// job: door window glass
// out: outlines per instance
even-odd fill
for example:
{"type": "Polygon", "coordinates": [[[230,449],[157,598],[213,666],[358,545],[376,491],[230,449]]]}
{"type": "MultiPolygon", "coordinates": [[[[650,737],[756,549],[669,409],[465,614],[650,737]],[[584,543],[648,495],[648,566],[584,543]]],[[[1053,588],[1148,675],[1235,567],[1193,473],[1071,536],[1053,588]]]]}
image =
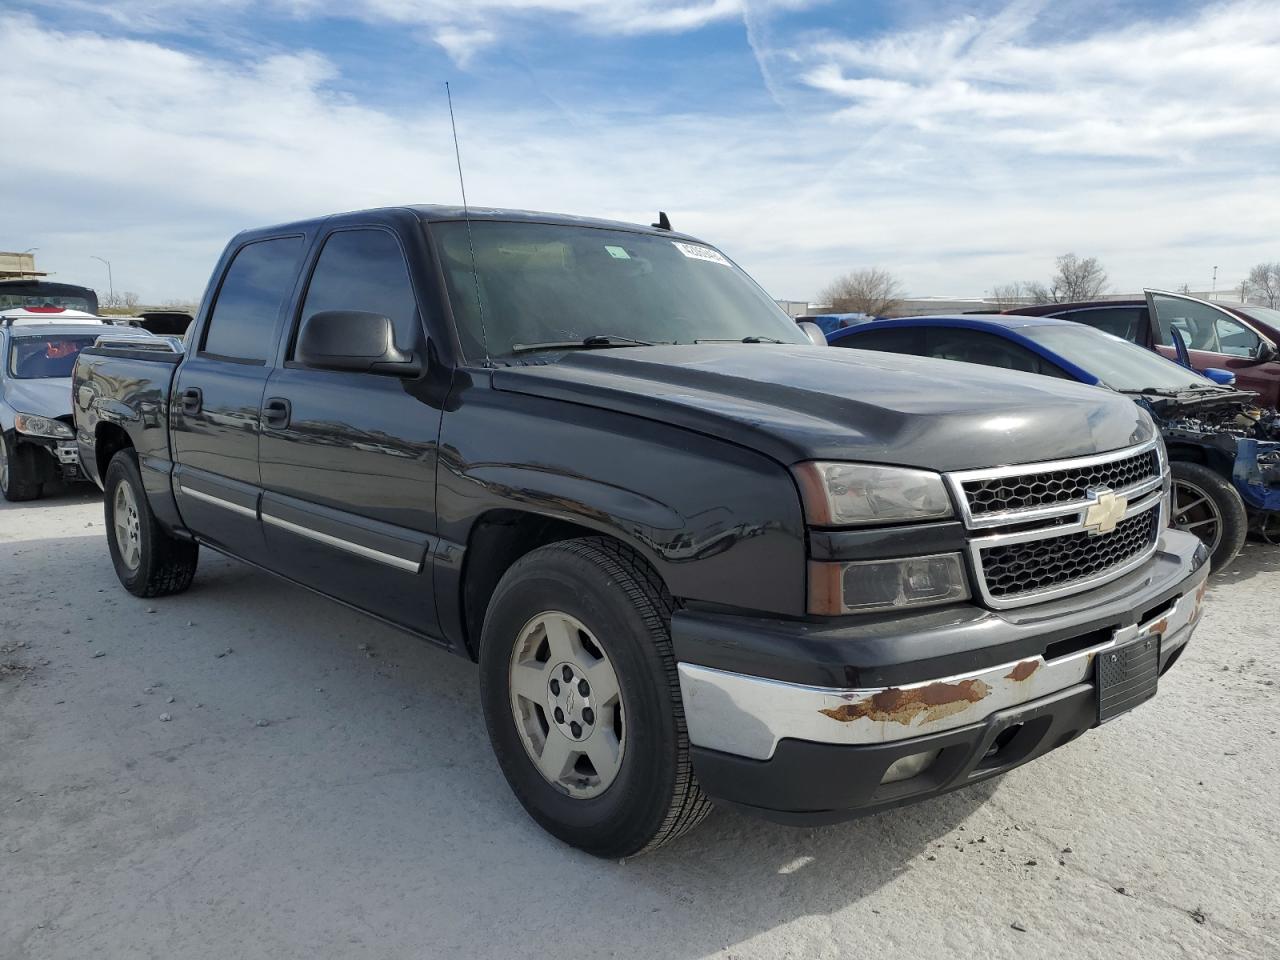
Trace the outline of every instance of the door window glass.
{"type": "Polygon", "coordinates": [[[922,355],[924,346],[924,329],[916,327],[903,327],[869,331],[839,338],[833,342],[832,346],[918,355],[922,355]]]}
{"type": "Polygon", "coordinates": [[[1241,357],[1256,357],[1261,339],[1251,329],[1229,314],[1208,305],[1173,297],[1156,295],[1152,297],[1155,306],[1161,344],[1173,346],[1171,328],[1179,331],[1189,349],[1241,357]]]}
{"type": "Polygon", "coordinates": [[[1146,313],[1146,307],[1109,307],[1071,311],[1053,315],[1058,317],[1080,323],[1132,342],[1140,342],[1142,326],[1146,313]]]}
{"type": "Polygon", "coordinates": [[[203,351],[223,358],[265,362],[273,351],[275,325],[282,306],[293,289],[302,249],[302,239],[298,236],[251,242],[236,254],[221,285],[204,337],[203,351]]]}
{"type": "Polygon", "coordinates": [[[394,325],[396,346],[409,352],[419,347],[420,327],[416,300],[403,254],[394,236],[382,230],[361,229],[336,232],[326,241],[309,284],[301,316],[305,319],[319,312],[346,310],[375,313],[390,319],[394,325]]]}
{"type": "Polygon", "coordinates": [[[1043,373],[1042,364],[1039,357],[1030,350],[995,335],[972,330],[939,328],[930,330],[926,355],[932,357],[974,363],[1032,373],[1043,373]]]}

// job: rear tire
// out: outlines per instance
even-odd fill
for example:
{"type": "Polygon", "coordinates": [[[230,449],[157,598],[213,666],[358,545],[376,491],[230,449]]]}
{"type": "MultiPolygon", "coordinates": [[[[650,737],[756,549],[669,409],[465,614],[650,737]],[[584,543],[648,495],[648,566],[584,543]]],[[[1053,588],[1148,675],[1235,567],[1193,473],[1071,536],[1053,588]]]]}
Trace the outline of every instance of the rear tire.
{"type": "Polygon", "coordinates": [[[10,444],[4,434],[0,431],[0,492],[9,502],[20,502],[33,500],[41,497],[43,485],[39,478],[38,466],[35,461],[35,451],[26,445],[10,444]]]}
{"type": "Polygon", "coordinates": [[[157,597],[183,592],[190,586],[198,564],[198,544],[169,535],[157,522],[147,500],[135,454],[132,450],[122,450],[114,456],[106,470],[104,507],[109,550],[118,578],[127,591],[139,597],[157,597]]]}
{"type": "Polygon", "coordinates": [[[1175,461],[1170,464],[1173,480],[1173,527],[1198,535],[1211,552],[1211,569],[1216,572],[1226,569],[1242,549],[1248,530],[1248,517],[1240,495],[1228,480],[1206,466],[1186,461],[1175,461]]]}
{"type": "Polygon", "coordinates": [[[694,778],[670,633],[672,599],[652,570],[630,549],[601,537],[560,542],[541,547],[517,561],[500,580],[486,613],[480,652],[480,687],[486,722],[495,754],[514,793],[533,819],[560,840],[600,857],[619,858],[650,851],[678,837],[701,821],[712,808],[694,778]]]}

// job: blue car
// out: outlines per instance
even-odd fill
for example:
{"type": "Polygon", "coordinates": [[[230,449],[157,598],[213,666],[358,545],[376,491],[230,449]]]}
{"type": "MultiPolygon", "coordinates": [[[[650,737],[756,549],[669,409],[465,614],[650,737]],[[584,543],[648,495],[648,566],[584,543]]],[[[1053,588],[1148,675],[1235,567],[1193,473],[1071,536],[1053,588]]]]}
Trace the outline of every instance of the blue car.
{"type": "Polygon", "coordinates": [[[1161,428],[1169,453],[1174,481],[1172,516],[1174,525],[1197,534],[1210,548],[1215,569],[1223,569],[1236,556],[1251,528],[1270,539],[1280,531],[1280,416],[1257,408],[1257,395],[1215,381],[1120,338],[1071,321],[1037,317],[998,315],[968,315],[881,320],[839,330],[828,336],[830,345],[982,364],[1011,371],[1068,379],[1125,393],[1147,408],[1161,428]]]}

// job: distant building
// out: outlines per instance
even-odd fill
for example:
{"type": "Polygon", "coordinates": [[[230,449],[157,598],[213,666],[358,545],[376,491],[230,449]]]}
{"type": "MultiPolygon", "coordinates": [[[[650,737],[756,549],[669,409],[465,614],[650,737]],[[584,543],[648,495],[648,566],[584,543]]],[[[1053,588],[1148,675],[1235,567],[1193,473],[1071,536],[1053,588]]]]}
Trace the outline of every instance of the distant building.
{"type": "Polygon", "coordinates": [[[46,276],[46,273],[36,271],[34,254],[27,252],[0,252],[0,279],[19,279],[46,276]]]}

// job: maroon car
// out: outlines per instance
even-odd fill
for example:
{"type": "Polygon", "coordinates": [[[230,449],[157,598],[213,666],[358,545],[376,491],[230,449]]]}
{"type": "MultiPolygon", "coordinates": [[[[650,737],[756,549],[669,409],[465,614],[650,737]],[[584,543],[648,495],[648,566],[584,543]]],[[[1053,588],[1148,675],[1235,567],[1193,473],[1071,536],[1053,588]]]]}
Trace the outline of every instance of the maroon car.
{"type": "Polygon", "coordinates": [[[1267,407],[1280,406],[1280,310],[1250,304],[1200,300],[1186,295],[1146,289],[1145,300],[1136,299],[1047,304],[1016,308],[1005,312],[1018,315],[1058,317],[1082,323],[1156,350],[1176,360],[1176,351],[1171,331],[1178,330],[1187,346],[1194,369],[1222,368],[1235,373],[1239,387],[1257,392],[1267,407]]]}

